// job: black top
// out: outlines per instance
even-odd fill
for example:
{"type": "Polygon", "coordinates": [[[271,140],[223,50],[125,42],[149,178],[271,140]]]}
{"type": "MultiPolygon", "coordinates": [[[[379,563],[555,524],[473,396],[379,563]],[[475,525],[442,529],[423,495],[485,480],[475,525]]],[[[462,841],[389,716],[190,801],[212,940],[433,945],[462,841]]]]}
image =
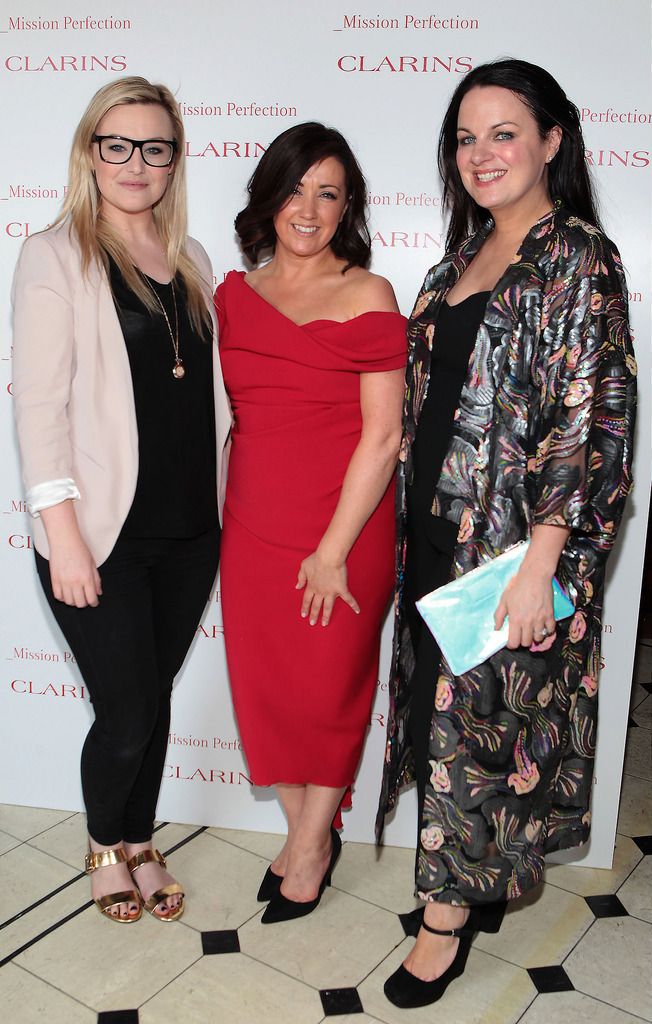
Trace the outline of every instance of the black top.
{"type": "Polygon", "coordinates": [[[176,380],[172,372],[175,361],[173,344],[163,313],[152,314],[127,286],[115,262],[110,260],[110,275],[115,305],[125,341],[131,369],[139,443],[139,464],[135,496],[122,530],[122,536],[179,538],[195,536],[217,525],[216,451],[211,338],[198,335],[189,319],[185,289],[179,279],[166,285],[147,278],[165,307],[173,334],[175,329],[173,285],[179,321],[179,355],[185,369],[185,377],[176,380]]]}
{"type": "Polygon", "coordinates": [[[411,529],[424,531],[430,540],[444,550],[449,550],[457,535],[457,526],[435,516],[431,512],[435,490],[450,441],[454,417],[468,372],[468,364],[474,349],[477,332],[491,292],[486,291],[473,294],[451,308],[445,300],[441,304],[436,321],[427,394],[421,410],[413,447],[413,480],[406,493],[411,529]]]}

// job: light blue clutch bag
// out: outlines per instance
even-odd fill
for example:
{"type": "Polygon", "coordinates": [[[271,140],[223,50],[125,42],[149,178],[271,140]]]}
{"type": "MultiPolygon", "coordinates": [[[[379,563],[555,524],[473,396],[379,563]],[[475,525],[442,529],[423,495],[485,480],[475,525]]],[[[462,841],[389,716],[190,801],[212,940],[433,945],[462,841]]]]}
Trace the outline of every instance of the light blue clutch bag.
{"type": "MultiPolygon", "coordinates": [[[[453,674],[460,675],[475,667],[506,646],[508,635],[507,617],[500,631],[494,629],[494,615],[505,587],[521,566],[530,541],[524,541],[462,576],[426,595],[415,603],[417,608],[436,640],[453,674]]],[[[555,620],[559,620],[574,614],[574,604],[553,577],[553,604],[555,620]]]]}

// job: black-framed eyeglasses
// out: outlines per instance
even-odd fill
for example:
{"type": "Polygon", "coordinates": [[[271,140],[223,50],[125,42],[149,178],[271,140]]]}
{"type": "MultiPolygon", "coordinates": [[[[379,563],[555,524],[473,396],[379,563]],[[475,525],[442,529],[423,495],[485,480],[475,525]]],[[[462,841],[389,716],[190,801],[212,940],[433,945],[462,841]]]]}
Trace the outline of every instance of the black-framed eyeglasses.
{"type": "Polygon", "coordinates": [[[147,165],[155,167],[167,167],[172,163],[177,147],[176,140],[151,139],[145,140],[136,140],[117,135],[108,135],[102,136],[94,134],[91,140],[98,144],[100,158],[105,162],[112,164],[123,164],[128,162],[131,158],[135,149],[139,149],[143,160],[147,165]]]}

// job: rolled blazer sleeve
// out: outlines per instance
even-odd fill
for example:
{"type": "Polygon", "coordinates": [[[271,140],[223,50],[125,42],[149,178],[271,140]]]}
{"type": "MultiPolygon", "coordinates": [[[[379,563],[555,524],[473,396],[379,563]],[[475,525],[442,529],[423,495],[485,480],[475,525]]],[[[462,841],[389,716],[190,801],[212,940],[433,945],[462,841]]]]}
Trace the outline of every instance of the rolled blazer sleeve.
{"type": "Polygon", "coordinates": [[[26,240],[17,264],[12,291],[13,319],[13,389],[16,423],[28,504],[33,514],[68,497],[80,497],[74,477],[68,413],[75,362],[74,314],[71,283],[59,255],[50,243],[46,232],[26,240]]]}

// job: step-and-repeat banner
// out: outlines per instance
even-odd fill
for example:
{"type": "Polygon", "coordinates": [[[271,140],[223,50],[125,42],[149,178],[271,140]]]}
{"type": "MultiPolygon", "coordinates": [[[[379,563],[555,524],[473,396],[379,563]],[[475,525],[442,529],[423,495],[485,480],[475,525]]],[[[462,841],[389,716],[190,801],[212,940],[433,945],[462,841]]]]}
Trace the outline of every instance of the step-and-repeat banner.
{"type": "MultiPolygon", "coordinates": [[[[37,586],[12,421],[9,291],[13,268],[23,240],[52,221],[65,194],[68,153],[73,131],[93,92],[114,77],[133,73],[167,84],[177,95],[186,124],[191,231],[210,252],[217,284],[229,269],[243,267],[232,220],[243,205],[247,180],[270,141],[289,126],[315,118],[340,129],[352,144],[369,183],[373,270],[390,278],[406,315],[428,268],[442,256],[444,228],[435,159],[436,139],[448,98],[463,74],[484,61],[509,54],[544,65],[578,104],[607,229],[620,248],[628,274],[632,318],[641,370],[641,395],[635,489],[611,569],[605,613],[599,744],[595,778],[593,839],[581,862],[601,867],[610,864],[618,803],[634,647],[650,478],[650,172],[649,1],[525,4],[520,0],[461,0],[432,5],[397,2],[356,7],[310,0],[186,1],[164,7],[152,0],[67,0],[29,0],[25,5],[4,3],[0,23],[3,153],[0,174],[0,288],[4,297],[0,349],[0,423],[3,457],[0,466],[0,720],[2,724],[0,802],[81,810],[78,755],[92,716],[89,700],[72,655],[53,624],[37,586]]],[[[159,816],[168,820],[281,832],[284,821],[271,791],[252,789],[232,712],[225,660],[218,584],[176,686],[159,816]]],[[[345,838],[371,842],[384,745],[390,629],[385,623],[380,679],[351,811],[345,815],[345,838]]],[[[415,835],[415,794],[406,792],[386,833],[389,844],[412,846],[415,835]]]]}

